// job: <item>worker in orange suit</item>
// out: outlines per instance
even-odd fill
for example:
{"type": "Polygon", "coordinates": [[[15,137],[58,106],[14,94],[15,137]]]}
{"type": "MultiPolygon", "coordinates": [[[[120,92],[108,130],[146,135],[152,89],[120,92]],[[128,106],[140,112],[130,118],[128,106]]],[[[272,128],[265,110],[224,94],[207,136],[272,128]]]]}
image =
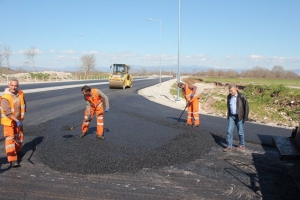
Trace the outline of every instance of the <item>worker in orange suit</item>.
{"type": "Polygon", "coordinates": [[[184,96],[185,97],[188,109],[187,114],[187,119],[185,125],[189,125],[195,127],[199,127],[200,123],[199,114],[199,97],[196,93],[197,89],[197,87],[193,85],[184,83],[185,82],[180,81],[178,84],[178,87],[181,88],[182,93],[184,96]]]}
{"type": "Polygon", "coordinates": [[[82,132],[80,135],[81,138],[85,136],[88,130],[90,125],[91,119],[95,116],[97,121],[97,125],[96,138],[103,140],[105,139],[104,136],[104,111],[107,112],[109,111],[109,100],[108,98],[103,92],[96,88],[91,89],[89,86],[85,85],[81,89],[83,95],[86,102],[86,107],[84,115],[84,120],[82,126],[82,132]]]}
{"type": "Polygon", "coordinates": [[[8,88],[5,89],[3,94],[1,97],[1,123],[4,129],[3,130],[5,141],[5,149],[7,157],[8,162],[10,162],[12,167],[20,167],[20,162],[19,164],[20,158],[24,155],[21,151],[23,140],[24,139],[23,134],[23,127],[22,123],[26,110],[26,104],[23,91],[18,90],[19,85],[19,81],[13,78],[9,80],[8,88]]]}

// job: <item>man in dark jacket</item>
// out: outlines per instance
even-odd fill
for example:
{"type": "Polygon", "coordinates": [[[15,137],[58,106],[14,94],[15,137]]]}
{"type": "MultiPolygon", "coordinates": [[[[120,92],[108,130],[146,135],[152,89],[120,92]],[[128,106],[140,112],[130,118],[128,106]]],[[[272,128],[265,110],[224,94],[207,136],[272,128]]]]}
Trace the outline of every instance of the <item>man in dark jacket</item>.
{"type": "Polygon", "coordinates": [[[249,108],[248,102],[245,95],[239,92],[234,84],[229,84],[228,88],[230,93],[227,97],[227,105],[228,111],[227,116],[228,120],[227,141],[227,147],[222,151],[227,152],[232,150],[233,140],[233,136],[234,126],[236,126],[238,131],[239,139],[240,140],[239,145],[236,149],[237,150],[244,150],[245,148],[244,130],[243,127],[244,122],[248,120],[249,108]]]}

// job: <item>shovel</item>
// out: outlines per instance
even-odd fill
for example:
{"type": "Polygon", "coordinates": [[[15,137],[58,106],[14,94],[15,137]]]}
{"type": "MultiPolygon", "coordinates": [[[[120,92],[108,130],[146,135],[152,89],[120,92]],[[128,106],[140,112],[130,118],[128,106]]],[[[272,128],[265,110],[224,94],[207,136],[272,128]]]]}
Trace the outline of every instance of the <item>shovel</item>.
{"type": "MultiPolygon", "coordinates": [[[[83,122],[85,121],[81,122],[71,127],[67,125],[62,128],[63,131],[70,131],[82,124],[85,123],[83,122]]],[[[95,114],[94,116],[91,117],[86,121],[90,120],[96,116],[95,114]]]]}
{"type": "Polygon", "coordinates": [[[178,123],[186,109],[189,105],[189,103],[187,103],[186,106],[182,112],[180,116],[175,124],[175,125],[178,124],[178,123]]]}

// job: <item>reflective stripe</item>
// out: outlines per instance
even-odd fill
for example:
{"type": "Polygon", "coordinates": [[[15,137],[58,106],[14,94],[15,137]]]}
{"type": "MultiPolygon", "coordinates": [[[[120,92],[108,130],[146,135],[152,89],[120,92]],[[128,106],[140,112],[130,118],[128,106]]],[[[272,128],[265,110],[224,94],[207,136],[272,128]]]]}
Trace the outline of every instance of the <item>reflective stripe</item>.
{"type": "Polygon", "coordinates": [[[21,108],[25,108],[25,105],[24,105],[22,106],[21,107],[21,108]]]}
{"type": "Polygon", "coordinates": [[[97,122],[97,125],[99,125],[103,126],[104,124],[105,123],[97,122]]]}
{"type": "Polygon", "coordinates": [[[103,116],[99,116],[99,117],[96,118],[98,119],[103,119],[103,116]]]}
{"type": "Polygon", "coordinates": [[[24,140],[15,140],[15,142],[20,143],[24,142],[22,141],[24,140]]]}
{"type": "Polygon", "coordinates": [[[89,122],[84,122],[83,124],[87,125],[91,124],[89,122]]]}
{"type": "Polygon", "coordinates": [[[15,134],[15,137],[23,137],[23,134],[21,133],[17,134],[15,134]]]}
{"type": "Polygon", "coordinates": [[[15,144],[10,144],[4,147],[7,149],[12,148],[15,148],[15,144]]]}
{"type": "Polygon", "coordinates": [[[6,137],[6,140],[13,140],[15,138],[12,136],[8,137],[6,137]]]}

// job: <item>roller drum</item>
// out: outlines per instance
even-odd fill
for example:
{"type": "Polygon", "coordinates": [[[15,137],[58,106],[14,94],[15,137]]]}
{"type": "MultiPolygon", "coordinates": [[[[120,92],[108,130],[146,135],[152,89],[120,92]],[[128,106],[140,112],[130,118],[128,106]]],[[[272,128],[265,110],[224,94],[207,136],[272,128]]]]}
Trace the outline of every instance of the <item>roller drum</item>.
{"type": "Polygon", "coordinates": [[[109,88],[120,89],[124,89],[124,86],[123,81],[110,80],[109,83],[109,88]]]}

